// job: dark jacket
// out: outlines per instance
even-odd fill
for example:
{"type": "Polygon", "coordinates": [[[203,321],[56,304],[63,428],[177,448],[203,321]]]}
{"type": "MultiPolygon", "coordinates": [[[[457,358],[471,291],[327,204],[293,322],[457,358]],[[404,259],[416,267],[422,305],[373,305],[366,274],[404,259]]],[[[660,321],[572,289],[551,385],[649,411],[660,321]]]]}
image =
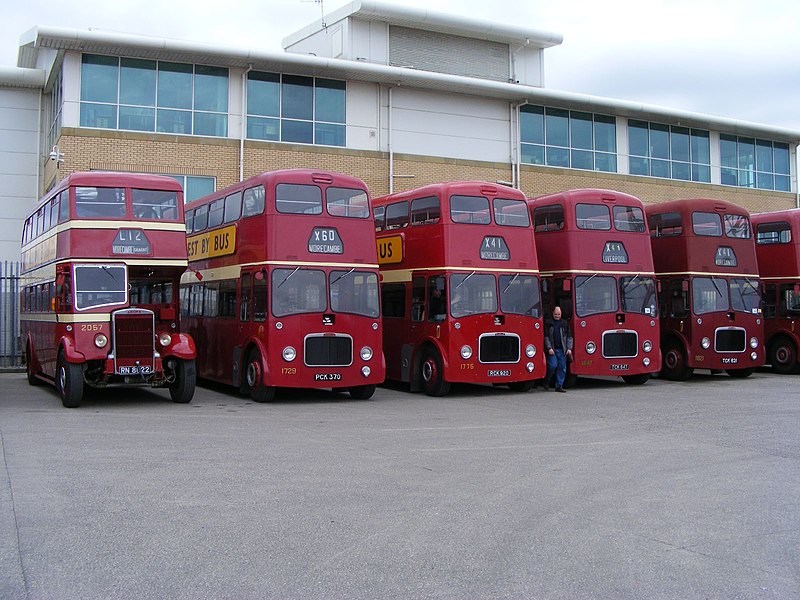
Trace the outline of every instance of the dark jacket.
{"type": "MultiPolygon", "coordinates": [[[[573,339],[568,322],[562,318],[561,321],[562,324],[561,349],[565,352],[573,349],[573,339]]],[[[548,351],[552,348],[554,348],[554,320],[550,319],[546,324],[545,329],[545,336],[544,340],[545,350],[548,351]]]]}

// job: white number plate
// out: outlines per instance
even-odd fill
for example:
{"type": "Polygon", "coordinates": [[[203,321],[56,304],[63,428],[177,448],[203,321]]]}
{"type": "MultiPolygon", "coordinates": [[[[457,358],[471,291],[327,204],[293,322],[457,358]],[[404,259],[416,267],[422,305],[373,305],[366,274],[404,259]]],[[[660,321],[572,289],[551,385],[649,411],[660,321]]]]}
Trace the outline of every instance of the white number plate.
{"type": "Polygon", "coordinates": [[[489,370],[488,373],[488,377],[507,377],[511,376],[511,371],[509,370],[489,370]]]}

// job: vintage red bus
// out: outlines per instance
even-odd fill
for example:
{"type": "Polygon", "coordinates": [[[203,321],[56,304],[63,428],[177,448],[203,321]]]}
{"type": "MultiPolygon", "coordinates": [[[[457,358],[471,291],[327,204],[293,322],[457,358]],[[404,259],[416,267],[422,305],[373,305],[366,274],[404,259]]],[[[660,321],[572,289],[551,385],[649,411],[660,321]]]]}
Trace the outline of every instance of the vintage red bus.
{"type": "Polygon", "coordinates": [[[494,183],[455,182],[432,185],[375,199],[375,216],[384,312],[384,347],[387,359],[387,378],[410,383],[412,392],[423,390],[431,396],[446,395],[452,382],[503,384],[521,392],[531,388],[535,379],[543,376],[545,366],[537,256],[523,193],[494,183]]]}
{"type": "Polygon", "coordinates": [[[656,285],[650,242],[646,229],[642,202],[636,197],[619,192],[597,189],[578,189],[529,199],[529,206],[533,219],[537,248],[543,280],[543,305],[546,315],[551,315],[556,305],[562,309],[562,318],[568,320],[574,341],[573,360],[568,365],[567,385],[572,385],[578,376],[620,376],[628,384],[643,384],[661,367],[656,285]]]}
{"type": "Polygon", "coordinates": [[[26,221],[22,235],[21,332],[24,345],[28,380],[33,385],[43,380],[55,383],[64,407],[79,407],[85,386],[142,385],[168,388],[174,402],[189,403],[195,388],[195,347],[191,337],[181,332],[178,302],[178,284],[187,266],[182,190],[173,178],[140,174],[77,172],[66,177],[42,199],[26,221]]]}
{"type": "Polygon", "coordinates": [[[752,215],[752,221],[755,234],[758,269],[763,288],[763,311],[765,334],[766,360],[776,372],[785,374],[798,372],[798,350],[800,340],[800,209],[782,211],[752,215]]]}
{"type": "Polygon", "coordinates": [[[646,206],[656,272],[660,283],[661,342],[663,361],[661,374],[665,379],[687,380],[696,368],[709,369],[713,372],[724,369],[733,377],[748,377],[755,368],[764,364],[763,337],[764,332],[755,248],[749,215],[746,210],[731,203],[712,199],[687,199],[646,206]]]}
{"type": "Polygon", "coordinates": [[[361,180],[341,174],[298,169],[266,172],[186,205],[188,255],[192,272],[185,273],[181,290],[186,321],[197,343],[199,377],[235,386],[259,403],[273,400],[277,388],[330,388],[348,391],[353,398],[368,399],[385,376],[378,281],[378,268],[368,190],[361,180]]]}

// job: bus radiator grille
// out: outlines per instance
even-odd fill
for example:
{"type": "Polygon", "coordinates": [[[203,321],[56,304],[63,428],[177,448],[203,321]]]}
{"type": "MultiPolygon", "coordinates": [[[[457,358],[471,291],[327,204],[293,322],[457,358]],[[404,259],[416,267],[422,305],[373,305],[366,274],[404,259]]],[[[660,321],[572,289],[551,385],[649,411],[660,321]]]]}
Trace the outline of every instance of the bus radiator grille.
{"type": "Polygon", "coordinates": [[[151,359],[154,351],[154,341],[153,318],[152,314],[137,315],[133,314],[118,314],[115,319],[115,346],[117,359],[151,359]]]}
{"type": "Polygon", "coordinates": [[[746,348],[746,333],[744,329],[717,329],[715,333],[715,350],[721,352],[744,352],[746,348]]]}
{"type": "Polygon", "coordinates": [[[479,359],[481,363],[519,363],[520,345],[519,337],[515,335],[504,335],[500,336],[488,335],[480,337],[479,344],[479,359]]]}
{"type": "Polygon", "coordinates": [[[603,334],[602,351],[604,358],[629,358],[636,357],[638,352],[638,337],[636,332],[606,332],[603,334]]]}
{"type": "Polygon", "coordinates": [[[305,341],[305,348],[304,352],[305,362],[306,366],[328,366],[332,367],[352,365],[352,339],[348,336],[308,336],[305,341]]]}

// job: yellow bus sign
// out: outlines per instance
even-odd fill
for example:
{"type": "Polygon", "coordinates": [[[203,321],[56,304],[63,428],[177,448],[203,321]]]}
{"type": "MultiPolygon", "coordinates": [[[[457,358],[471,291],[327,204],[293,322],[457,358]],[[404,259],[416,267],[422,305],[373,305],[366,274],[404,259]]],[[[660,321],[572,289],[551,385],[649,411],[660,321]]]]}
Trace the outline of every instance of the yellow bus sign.
{"type": "Polygon", "coordinates": [[[401,236],[397,235],[377,239],[378,264],[388,264],[401,263],[403,260],[403,240],[401,236]]]}
{"type": "Polygon", "coordinates": [[[236,233],[236,227],[232,225],[221,229],[211,231],[187,238],[187,246],[188,260],[193,261],[233,254],[235,249],[236,233]]]}

